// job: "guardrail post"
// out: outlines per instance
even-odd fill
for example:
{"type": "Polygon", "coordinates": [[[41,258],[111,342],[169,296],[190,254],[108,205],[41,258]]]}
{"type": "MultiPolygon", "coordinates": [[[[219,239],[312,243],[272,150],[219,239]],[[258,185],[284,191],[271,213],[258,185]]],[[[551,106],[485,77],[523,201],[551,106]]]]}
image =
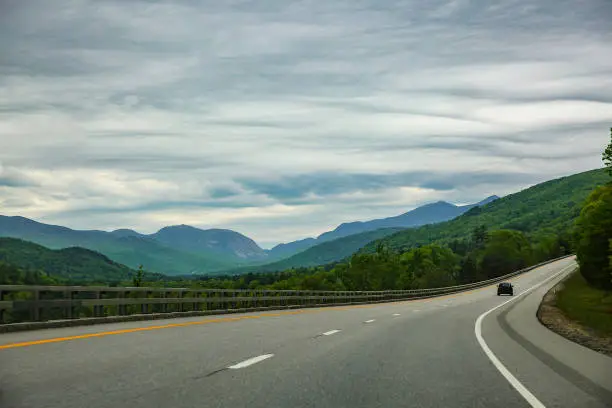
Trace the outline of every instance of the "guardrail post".
{"type": "MultiPolygon", "coordinates": [[[[161,313],[167,313],[167,308],[168,304],[167,303],[163,303],[160,305],[160,309],[161,313]]],[[[165,299],[166,297],[167,299],[167,292],[164,291],[160,293],[160,297],[165,299]]]]}
{"type": "MultiPolygon", "coordinates": [[[[141,306],[141,314],[146,314],[148,311],[148,304],[146,303],[142,303],[141,306]]],[[[144,292],[144,295],[145,299],[148,298],[149,292],[144,292]]]]}
{"type": "MultiPolygon", "coordinates": [[[[122,304],[118,304],[117,309],[117,314],[120,316],[127,314],[125,313],[126,305],[122,304]]],[[[118,292],[117,293],[117,298],[120,299],[125,299],[126,295],[126,292],[122,291],[118,292]]]]}
{"type": "MultiPolygon", "coordinates": [[[[193,311],[198,311],[199,309],[199,303],[196,301],[194,301],[193,304],[193,311]]],[[[199,293],[197,291],[193,291],[195,292],[192,292],[192,297],[197,299],[199,297],[199,293]]]]}
{"type": "MultiPolygon", "coordinates": [[[[5,309],[1,308],[0,309],[0,324],[3,324],[5,321],[5,309]]],[[[0,302],[4,301],[3,300],[3,291],[0,290],[0,302]]]]}
{"type": "Polygon", "coordinates": [[[40,319],[40,310],[39,305],[40,295],[40,291],[38,290],[33,290],[33,296],[34,304],[32,309],[31,310],[31,317],[33,321],[39,321],[40,319]]]}
{"type": "Polygon", "coordinates": [[[66,319],[71,319],[73,318],[72,297],[72,291],[68,290],[64,292],[64,298],[65,300],[69,300],[71,302],[67,302],[67,306],[64,309],[64,314],[66,319]]]}
{"type": "MultiPolygon", "coordinates": [[[[94,317],[103,317],[104,313],[103,312],[103,306],[98,304],[96,305],[95,305],[93,309],[93,313],[94,317]]],[[[103,294],[104,293],[98,290],[94,292],[94,298],[98,300],[102,299],[103,294]]]]}
{"type": "Polygon", "coordinates": [[[183,291],[178,291],[177,296],[179,299],[179,301],[177,305],[178,312],[182,312],[184,311],[183,302],[183,291]]]}

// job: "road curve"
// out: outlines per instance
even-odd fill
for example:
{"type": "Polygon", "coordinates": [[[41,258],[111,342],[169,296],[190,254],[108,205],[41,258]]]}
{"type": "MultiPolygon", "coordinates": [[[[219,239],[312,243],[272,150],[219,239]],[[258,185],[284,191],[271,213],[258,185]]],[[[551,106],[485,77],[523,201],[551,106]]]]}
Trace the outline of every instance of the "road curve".
{"type": "Polygon", "coordinates": [[[54,329],[0,335],[0,407],[148,407],[404,407],[612,407],[612,359],[568,341],[542,327],[534,316],[543,293],[573,268],[574,259],[566,259],[542,267],[513,279],[518,293],[530,291],[517,298],[497,297],[494,286],[445,297],[385,304],[257,313],[217,317],[174,319],[170,321],[130,322],[97,326],[54,329]]]}

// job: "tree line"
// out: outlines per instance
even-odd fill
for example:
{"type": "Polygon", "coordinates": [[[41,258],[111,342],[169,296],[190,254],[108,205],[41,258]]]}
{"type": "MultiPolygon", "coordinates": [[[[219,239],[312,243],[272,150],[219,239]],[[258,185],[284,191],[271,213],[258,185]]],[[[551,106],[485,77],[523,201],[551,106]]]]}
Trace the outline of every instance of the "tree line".
{"type": "MultiPolygon", "coordinates": [[[[612,290],[612,179],[609,183],[594,190],[588,198],[576,223],[574,239],[576,243],[576,253],[581,273],[589,284],[597,288],[608,290],[612,290]]],[[[610,142],[603,153],[602,158],[608,173],[612,177],[612,127],[610,133],[610,142]]]]}
{"type": "Polygon", "coordinates": [[[55,278],[48,275],[45,271],[38,269],[19,267],[1,260],[0,261],[0,284],[9,285],[55,285],[61,283],[55,278]]]}
{"type": "Polygon", "coordinates": [[[377,247],[375,253],[356,253],[346,261],[323,266],[294,268],[280,272],[270,273],[250,273],[238,276],[200,277],[194,279],[177,279],[142,283],[148,286],[188,286],[194,288],[233,289],[312,290],[400,290],[434,288],[475,282],[501,276],[546,260],[569,254],[571,250],[570,243],[552,234],[539,236],[530,240],[523,232],[511,230],[499,230],[489,231],[482,225],[473,230],[471,236],[453,241],[448,245],[430,244],[411,249],[402,253],[391,250],[382,244],[377,247]]]}

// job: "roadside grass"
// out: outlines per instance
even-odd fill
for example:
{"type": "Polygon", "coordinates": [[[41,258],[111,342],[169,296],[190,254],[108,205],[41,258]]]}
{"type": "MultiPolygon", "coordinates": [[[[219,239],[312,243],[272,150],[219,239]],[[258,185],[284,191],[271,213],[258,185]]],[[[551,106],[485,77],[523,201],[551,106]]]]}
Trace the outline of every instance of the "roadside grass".
{"type": "Polygon", "coordinates": [[[564,287],[557,295],[556,304],[568,318],[577,322],[586,327],[591,329],[596,333],[605,337],[612,337],[612,292],[594,288],[589,286],[581,274],[576,272],[564,282],[564,287]]]}

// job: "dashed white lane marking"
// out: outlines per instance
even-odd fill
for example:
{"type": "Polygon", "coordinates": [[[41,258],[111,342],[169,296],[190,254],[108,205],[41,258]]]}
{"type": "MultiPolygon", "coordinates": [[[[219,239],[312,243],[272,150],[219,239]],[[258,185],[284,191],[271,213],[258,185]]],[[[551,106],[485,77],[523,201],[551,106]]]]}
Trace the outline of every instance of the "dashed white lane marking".
{"type": "Polygon", "coordinates": [[[392,315],[394,316],[399,316],[402,314],[396,313],[394,314],[392,315]]]}
{"type": "Polygon", "coordinates": [[[341,332],[340,331],[340,330],[333,330],[326,332],[321,335],[328,336],[341,332]]]}
{"type": "Polygon", "coordinates": [[[274,354],[264,354],[266,355],[262,355],[255,357],[251,358],[236,364],[228,367],[230,369],[242,369],[270,358],[274,356],[274,354]]]}
{"type": "Polygon", "coordinates": [[[364,321],[364,323],[370,323],[375,322],[375,319],[371,319],[371,320],[364,321]]]}
{"type": "Polygon", "coordinates": [[[478,317],[475,324],[475,335],[481,347],[487,356],[498,370],[506,379],[521,395],[533,408],[546,408],[544,404],[540,401],[521,383],[510,372],[501,362],[490,349],[482,336],[482,322],[487,315],[509,303],[517,300],[518,299],[549,281],[564,273],[570,268],[575,268],[575,265],[570,265],[552,276],[522,292],[513,298],[489,310],[478,317]]]}

